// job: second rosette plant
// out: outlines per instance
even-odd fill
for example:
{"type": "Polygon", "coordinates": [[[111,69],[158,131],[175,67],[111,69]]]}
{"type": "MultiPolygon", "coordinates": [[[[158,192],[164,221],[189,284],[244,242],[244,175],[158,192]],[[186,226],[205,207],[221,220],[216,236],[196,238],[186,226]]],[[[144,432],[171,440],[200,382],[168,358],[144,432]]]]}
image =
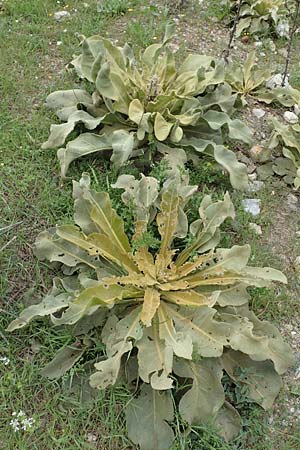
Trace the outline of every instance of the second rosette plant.
{"type": "Polygon", "coordinates": [[[246,166],[238,161],[234,152],[227,147],[228,140],[238,140],[250,145],[252,141],[251,130],[240,120],[232,117],[237,96],[225,79],[225,68],[224,61],[206,55],[190,55],[179,65],[176,60],[170,44],[174,34],[173,26],[168,26],[162,43],[152,44],[137,56],[127,44],[123,47],[118,47],[108,40],[99,36],[93,36],[82,41],[82,54],[74,59],[72,63],[78,75],[86,82],[87,90],[77,89],[54,92],[47,97],[47,106],[55,111],[59,119],[65,123],[52,125],[49,138],[42,148],[59,148],[58,155],[61,167],[61,173],[64,178],[71,162],[82,156],[109,152],[112,164],[117,170],[131,158],[137,158],[152,162],[154,158],[160,157],[160,144],[167,145],[172,152],[176,154],[178,148],[186,151],[188,158],[197,163],[199,158],[206,157],[216,161],[229,173],[231,184],[238,189],[246,189],[248,182],[246,166]],[[75,130],[78,136],[72,140],[71,133],[75,130]]]}

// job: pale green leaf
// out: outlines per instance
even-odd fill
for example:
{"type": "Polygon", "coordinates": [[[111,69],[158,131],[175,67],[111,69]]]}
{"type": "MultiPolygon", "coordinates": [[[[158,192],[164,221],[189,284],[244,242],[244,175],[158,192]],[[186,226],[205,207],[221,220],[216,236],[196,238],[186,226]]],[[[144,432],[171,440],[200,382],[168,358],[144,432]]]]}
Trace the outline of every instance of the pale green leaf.
{"type": "Polygon", "coordinates": [[[154,132],[156,137],[159,141],[165,141],[169,135],[173,125],[173,123],[167,122],[162,115],[158,112],[157,112],[155,116],[154,128],[154,132]]]}

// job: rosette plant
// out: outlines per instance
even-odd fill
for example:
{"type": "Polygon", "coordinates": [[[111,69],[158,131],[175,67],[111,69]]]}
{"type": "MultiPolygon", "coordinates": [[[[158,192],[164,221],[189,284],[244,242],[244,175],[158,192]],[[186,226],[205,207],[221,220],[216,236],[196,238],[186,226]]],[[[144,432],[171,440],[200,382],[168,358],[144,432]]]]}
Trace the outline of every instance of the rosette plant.
{"type": "Polygon", "coordinates": [[[213,202],[211,196],[204,196],[199,211],[199,219],[190,224],[188,244],[184,241],[182,207],[193,190],[191,186],[181,184],[178,178],[167,182],[159,193],[157,180],[153,178],[119,180],[117,188],[127,183],[124,198],[131,201],[135,216],[135,229],[131,238],[125,234],[123,221],[112,207],[108,194],[91,190],[88,176],[84,175],[80,182],[74,182],[75,213],[74,218],[76,225],[57,226],[55,230],[41,233],[36,242],[36,254],[41,259],[62,264],[62,276],[54,279],[53,289],[39,304],[28,307],[9,326],[10,331],[23,327],[33,318],[49,315],[53,324],[73,326],[77,341],[73,348],[64,347],[44,370],[45,375],[56,378],[79,361],[86,362],[94,343],[98,351],[93,360],[96,371],[90,376],[90,386],[103,389],[118,382],[127,383],[133,393],[125,411],[129,438],[143,450],[162,450],[170,448],[174,439],[172,424],[175,406],[186,424],[199,424],[212,421],[220,434],[229,440],[239,432],[240,420],[237,410],[226,401],[222,381],[225,371],[235,384],[241,378],[251,399],[266,408],[270,407],[281,386],[281,375],[293,361],[291,351],[274,326],[257,318],[249,309],[247,286],[267,286],[273,281],[286,282],[285,276],[275,269],[247,266],[251,248],[247,245],[228,248],[217,248],[220,238],[220,226],[226,218],[234,218],[234,209],[227,192],[222,200],[213,202]],[[160,241],[157,251],[148,246],[143,236],[149,227],[155,229],[160,241]],[[240,370],[247,371],[247,377],[239,377],[240,370]],[[99,338],[103,345],[103,351],[99,350],[99,338]],[[98,330],[97,339],[90,338],[98,330]],[[175,386],[185,386],[180,391],[175,386]]]}
{"type": "MultiPolygon", "coordinates": [[[[240,17],[236,32],[238,37],[243,33],[248,32],[251,34],[260,34],[268,32],[272,27],[279,35],[287,37],[289,29],[288,10],[286,6],[287,2],[283,0],[243,0],[240,12],[240,17]]],[[[237,7],[237,0],[229,0],[229,4],[234,12],[237,7]]]]}
{"type": "Polygon", "coordinates": [[[176,152],[178,147],[185,149],[189,157],[196,161],[196,156],[205,156],[214,159],[228,171],[232,185],[236,188],[243,189],[247,187],[248,181],[246,167],[237,160],[235,153],[223,145],[227,138],[240,140],[250,145],[252,139],[250,130],[241,120],[231,118],[236,98],[231,88],[225,81],[224,62],[208,56],[200,55],[190,55],[178,66],[169,45],[173,35],[173,28],[168,26],[162,43],[150,45],[136,58],[127,43],[122,48],[99,36],[93,36],[82,41],[82,54],[74,59],[72,63],[79,77],[87,81],[90,93],[82,89],[54,92],[48,96],[46,105],[56,111],[57,116],[65,123],[52,125],[48,141],[43,144],[43,148],[59,148],[58,155],[61,167],[61,173],[64,178],[71,162],[80,157],[98,152],[106,153],[111,152],[111,161],[116,169],[123,165],[132,157],[150,160],[159,155],[159,144],[163,143],[176,152]],[[70,141],[70,135],[75,130],[79,135],[70,141]]]}
{"type": "Polygon", "coordinates": [[[271,125],[273,129],[269,140],[266,147],[271,151],[271,155],[272,161],[266,163],[258,168],[258,172],[263,179],[273,175],[274,173],[282,177],[284,182],[290,185],[294,185],[297,190],[300,186],[300,125],[299,123],[292,125],[286,125],[280,122],[276,117],[272,117],[271,125]]]}
{"type": "Polygon", "coordinates": [[[240,98],[243,105],[247,105],[247,100],[250,96],[257,101],[269,104],[277,102],[284,106],[289,107],[300,102],[300,93],[297,89],[293,88],[289,85],[284,87],[268,87],[270,82],[272,81],[273,70],[269,68],[260,68],[257,63],[256,52],[252,51],[248,55],[244,63],[242,64],[232,63],[228,65],[225,76],[226,81],[232,88],[233,92],[237,93],[240,98]]]}

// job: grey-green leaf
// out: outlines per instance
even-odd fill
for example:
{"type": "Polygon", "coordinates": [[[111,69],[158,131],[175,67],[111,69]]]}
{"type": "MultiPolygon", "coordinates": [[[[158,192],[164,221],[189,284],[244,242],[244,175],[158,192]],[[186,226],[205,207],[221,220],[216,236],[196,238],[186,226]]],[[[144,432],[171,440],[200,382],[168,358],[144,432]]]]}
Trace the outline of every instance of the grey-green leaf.
{"type": "Polygon", "coordinates": [[[143,384],[139,396],[131,401],[127,406],[126,411],[126,420],[129,438],[137,445],[139,445],[141,450],[169,450],[174,440],[174,433],[167,421],[172,421],[174,413],[173,408],[173,404],[170,391],[159,391],[153,390],[148,384],[143,384]]]}
{"type": "Polygon", "coordinates": [[[215,416],[223,404],[225,399],[225,395],[221,381],[223,373],[219,358],[205,358],[198,362],[186,361],[182,359],[177,359],[174,365],[174,370],[177,375],[183,378],[190,378],[192,381],[192,387],[183,396],[180,401],[179,406],[180,415],[189,423],[194,425],[198,424],[205,423],[210,419],[215,416]]]}
{"type": "Polygon", "coordinates": [[[41,372],[41,375],[50,379],[57,379],[64,375],[68,370],[72,368],[75,363],[79,360],[85,351],[85,347],[67,346],[60,349],[55,356],[53,360],[44,367],[41,372]]]}
{"type": "Polygon", "coordinates": [[[112,149],[111,139],[105,134],[101,135],[94,134],[90,133],[84,133],[79,136],[74,140],[68,143],[66,147],[59,149],[57,155],[60,162],[61,168],[61,175],[64,179],[68,170],[70,163],[79,157],[90,155],[97,152],[112,149]]]}

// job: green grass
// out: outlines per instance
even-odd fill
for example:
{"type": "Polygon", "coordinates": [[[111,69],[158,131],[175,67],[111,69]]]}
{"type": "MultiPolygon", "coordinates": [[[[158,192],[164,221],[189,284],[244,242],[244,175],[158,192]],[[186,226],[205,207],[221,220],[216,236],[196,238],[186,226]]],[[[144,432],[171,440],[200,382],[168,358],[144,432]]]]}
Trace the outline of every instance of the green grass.
{"type": "MultiPolygon", "coordinates": [[[[51,382],[41,378],[39,371],[53,356],[60,347],[71,342],[71,334],[65,329],[52,329],[47,320],[38,320],[23,330],[9,335],[4,329],[24,306],[36,302],[48,289],[55,271],[44,263],[38,262],[33,254],[33,243],[38,232],[57,223],[66,223],[71,219],[73,210],[70,181],[61,184],[55,151],[41,150],[40,145],[47,137],[53,118],[43,105],[46,96],[52,91],[81,85],[73,73],[65,70],[65,66],[78,49],[78,34],[90,35],[98,32],[121,42],[129,41],[135,48],[144,47],[160,38],[168,18],[163,1],[161,8],[150,6],[141,0],[105,2],[112,10],[104,14],[96,12],[97,1],[71,1],[7,0],[3,4],[0,14],[1,55],[0,70],[1,109],[0,114],[0,248],[1,269],[0,276],[1,305],[0,333],[1,339],[0,354],[9,357],[10,363],[6,366],[0,363],[0,448],[7,450],[51,449],[64,450],[98,448],[102,450],[115,450],[134,449],[125,436],[123,408],[130,399],[130,395],[122,386],[99,393],[92,403],[85,403],[80,392],[69,391],[70,379],[75,379],[79,369],[75,369],[60,382],[51,382]],[[21,410],[36,420],[32,432],[13,432],[9,423],[13,413],[21,410]],[[72,17],[61,22],[55,22],[53,13],[66,7],[72,17]],[[88,442],[88,437],[95,438],[96,442],[88,442]]],[[[248,230],[248,222],[254,220],[239,207],[243,195],[231,193],[238,210],[236,220],[226,225],[223,236],[223,245],[252,242],[254,264],[272,265],[288,271],[290,284],[287,289],[254,290],[253,308],[276,322],[299,313],[296,274],[269,239],[276,217],[288,192],[281,185],[268,188],[261,193],[263,212],[258,222],[265,232],[260,238],[248,230]],[[275,188],[276,196],[270,194],[275,188]]],[[[240,409],[245,427],[235,443],[227,444],[221,441],[209,427],[195,427],[191,435],[186,437],[181,434],[182,426],[179,417],[175,419],[174,426],[178,437],[173,450],[237,450],[295,450],[300,447],[300,432],[291,430],[288,435],[270,434],[267,419],[260,409],[243,402],[240,409]]],[[[109,187],[116,177],[99,158],[89,158],[73,164],[70,169],[70,177],[78,179],[82,171],[89,171],[95,188],[108,190],[115,206],[126,220],[128,233],[131,226],[127,216],[128,211],[120,205],[120,192],[109,187]]],[[[205,163],[201,168],[191,171],[191,183],[199,184],[199,195],[189,204],[189,219],[193,218],[203,195],[212,192],[215,198],[221,197],[223,190],[231,189],[224,175],[205,163]]],[[[291,260],[299,254],[299,245],[293,235],[299,225],[296,218],[289,218],[287,240],[282,243],[290,254],[291,260]]],[[[212,2],[209,17],[214,17],[218,2],[212,2]]],[[[291,72],[297,79],[297,69],[294,63],[291,72]]],[[[202,32],[200,23],[194,33],[202,32]]],[[[161,176],[158,167],[155,174],[161,176]]],[[[187,17],[189,10],[183,11],[187,17]]]]}

